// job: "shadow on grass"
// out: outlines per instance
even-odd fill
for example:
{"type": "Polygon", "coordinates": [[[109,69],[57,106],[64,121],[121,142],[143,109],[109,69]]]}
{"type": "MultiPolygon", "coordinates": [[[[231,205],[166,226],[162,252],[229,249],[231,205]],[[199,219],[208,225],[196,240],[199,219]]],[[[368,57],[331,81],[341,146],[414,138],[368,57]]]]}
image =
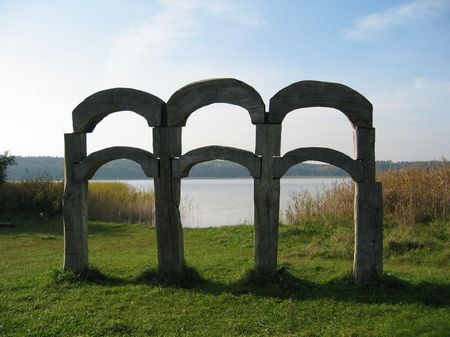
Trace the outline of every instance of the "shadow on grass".
{"type": "Polygon", "coordinates": [[[231,292],[235,294],[252,293],[258,296],[263,296],[281,298],[289,298],[299,300],[310,300],[327,298],[347,302],[375,304],[417,303],[434,307],[450,307],[450,284],[439,284],[424,282],[413,284],[388,274],[384,275],[382,280],[374,283],[359,286],[355,285],[353,276],[350,272],[322,284],[299,278],[293,275],[286,267],[280,270],[271,278],[260,276],[253,271],[248,271],[238,283],[229,285],[231,292]]]}
{"type": "Polygon", "coordinates": [[[144,285],[175,288],[207,294],[217,295],[228,293],[238,296],[245,294],[251,294],[261,297],[271,297],[283,299],[308,300],[332,299],[337,301],[372,304],[382,304],[415,303],[433,307],[450,307],[450,284],[439,284],[424,282],[413,284],[388,274],[384,275],[383,280],[376,283],[355,286],[352,274],[348,273],[324,283],[317,283],[296,277],[290,272],[288,267],[281,267],[274,276],[267,276],[261,275],[251,270],[246,271],[238,281],[228,284],[204,279],[193,267],[185,267],[182,274],[169,274],[159,275],[155,269],[148,270],[133,278],[119,278],[106,275],[94,267],[79,275],[63,271],[55,271],[52,276],[52,285],[67,285],[79,283],[90,283],[107,286],[144,285]]]}
{"type": "Polygon", "coordinates": [[[0,228],[0,235],[6,235],[17,236],[38,234],[55,235],[63,235],[62,217],[40,217],[36,215],[23,213],[25,214],[15,215],[2,214],[0,218],[0,222],[6,223],[10,223],[15,227],[0,228]]]}
{"type": "MultiPolygon", "coordinates": [[[[12,223],[15,227],[0,227],[0,235],[7,235],[16,236],[40,234],[62,236],[63,234],[63,220],[62,216],[40,217],[33,214],[22,214],[20,215],[2,215],[0,218],[0,223],[12,223]]],[[[130,227],[134,225],[115,223],[99,222],[89,220],[88,227],[89,235],[94,235],[98,234],[107,235],[115,235],[124,233],[129,231],[130,227]]]]}
{"type": "Polygon", "coordinates": [[[106,286],[115,286],[136,285],[143,284],[152,286],[180,288],[187,289],[192,289],[204,283],[205,281],[198,273],[195,269],[188,266],[185,267],[182,273],[171,273],[159,274],[156,269],[150,269],[145,271],[133,278],[123,278],[107,275],[103,273],[93,266],[81,273],[77,273],[60,270],[53,271],[51,278],[51,285],[67,285],[81,283],[88,283],[106,286]]]}

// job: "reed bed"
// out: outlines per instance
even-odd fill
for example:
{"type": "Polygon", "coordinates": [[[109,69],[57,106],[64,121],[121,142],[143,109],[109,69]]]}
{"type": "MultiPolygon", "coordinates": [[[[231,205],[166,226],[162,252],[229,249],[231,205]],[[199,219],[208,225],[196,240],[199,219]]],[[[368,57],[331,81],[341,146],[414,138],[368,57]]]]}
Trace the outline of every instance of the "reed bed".
{"type": "MultiPolygon", "coordinates": [[[[377,175],[377,180],[382,182],[383,189],[384,215],[384,222],[395,226],[406,227],[419,223],[450,220],[450,163],[446,160],[428,166],[416,168],[407,168],[396,171],[386,171],[377,175]]],[[[347,223],[353,219],[353,206],[354,190],[353,183],[349,181],[336,183],[330,188],[324,188],[316,193],[300,192],[292,195],[292,200],[285,212],[285,220],[288,225],[295,225],[306,222],[321,223],[337,222],[342,223],[347,223]]]]}
{"type": "Polygon", "coordinates": [[[353,184],[351,181],[344,181],[339,183],[335,182],[330,188],[323,187],[319,190],[315,192],[306,191],[295,193],[291,195],[291,200],[285,212],[285,219],[288,225],[293,225],[306,222],[318,223],[319,222],[347,222],[352,220],[353,216],[353,197],[354,199],[353,184]]]}
{"type": "MultiPolygon", "coordinates": [[[[89,203],[89,219],[103,221],[129,223],[139,223],[149,225],[154,225],[155,212],[154,209],[154,194],[152,190],[145,191],[136,189],[126,184],[118,182],[90,182],[89,187],[88,201],[89,203]]],[[[51,216],[60,215],[62,211],[63,182],[59,181],[54,181],[47,179],[36,179],[38,180],[15,181],[7,182],[0,186],[0,214],[33,214],[43,216],[51,216]]]]}
{"type": "Polygon", "coordinates": [[[8,181],[0,186],[0,213],[8,213],[13,214],[18,213],[46,215],[53,215],[60,214],[62,210],[62,206],[61,201],[63,193],[63,184],[64,183],[47,179],[34,179],[36,180],[14,181],[8,181]]]}
{"type": "Polygon", "coordinates": [[[89,206],[89,218],[95,220],[126,223],[139,223],[149,225],[154,225],[155,218],[154,195],[153,190],[140,190],[126,184],[117,182],[93,182],[89,184],[89,192],[88,196],[89,206]]]}
{"type": "Polygon", "coordinates": [[[405,169],[398,171],[386,171],[380,175],[380,179],[383,184],[383,192],[385,219],[388,222],[396,224],[400,226],[405,226],[416,223],[421,223],[433,221],[450,221],[450,164],[447,160],[434,165],[416,169],[405,169]]]}

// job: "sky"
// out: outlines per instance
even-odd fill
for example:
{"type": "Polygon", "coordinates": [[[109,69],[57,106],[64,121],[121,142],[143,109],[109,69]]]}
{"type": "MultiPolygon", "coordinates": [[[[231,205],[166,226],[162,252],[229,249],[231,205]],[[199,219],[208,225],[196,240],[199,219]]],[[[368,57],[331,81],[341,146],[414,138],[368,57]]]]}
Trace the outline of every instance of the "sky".
{"type": "MultiPolygon", "coordinates": [[[[100,90],[117,87],[129,87],[149,92],[167,101],[176,90],[191,82],[211,78],[229,77],[241,80],[255,88],[262,95],[267,109],[270,98],[287,85],[302,80],[316,80],[342,83],[360,92],[373,104],[376,133],[376,159],[398,161],[450,159],[450,0],[353,1],[347,0],[288,1],[248,0],[158,0],[42,1],[0,0],[0,153],[7,151],[19,156],[64,156],[63,134],[72,132],[72,110],[86,97],[100,90]]],[[[226,145],[254,151],[255,127],[244,109],[230,105],[214,104],[192,113],[183,132],[183,153],[205,145],[226,145]]],[[[292,111],[283,122],[282,153],[304,146],[327,146],[353,156],[353,131],[350,123],[340,111],[323,108],[312,108],[292,111]]],[[[135,146],[152,151],[151,131],[143,118],[131,112],[118,112],[105,118],[88,137],[88,152],[115,145],[135,146]]]]}

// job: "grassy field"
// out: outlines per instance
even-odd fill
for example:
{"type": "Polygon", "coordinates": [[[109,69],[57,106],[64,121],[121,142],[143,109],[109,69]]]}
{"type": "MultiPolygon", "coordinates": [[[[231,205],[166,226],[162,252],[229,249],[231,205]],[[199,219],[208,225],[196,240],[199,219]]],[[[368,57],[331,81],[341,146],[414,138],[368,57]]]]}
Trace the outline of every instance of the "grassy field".
{"type": "Polygon", "coordinates": [[[385,233],[385,280],[382,284],[354,287],[351,277],[353,241],[351,224],[321,226],[308,224],[280,228],[279,273],[273,280],[259,280],[249,271],[252,266],[252,228],[248,226],[184,230],[186,259],[189,266],[184,277],[159,279],[155,275],[156,261],[155,229],[141,225],[114,224],[90,222],[90,261],[95,267],[82,279],[61,271],[63,251],[62,225],[60,219],[30,219],[17,217],[9,220],[17,224],[16,228],[0,228],[0,336],[371,336],[450,336],[450,223],[439,223],[415,226],[413,230],[387,229],[385,233]]]}

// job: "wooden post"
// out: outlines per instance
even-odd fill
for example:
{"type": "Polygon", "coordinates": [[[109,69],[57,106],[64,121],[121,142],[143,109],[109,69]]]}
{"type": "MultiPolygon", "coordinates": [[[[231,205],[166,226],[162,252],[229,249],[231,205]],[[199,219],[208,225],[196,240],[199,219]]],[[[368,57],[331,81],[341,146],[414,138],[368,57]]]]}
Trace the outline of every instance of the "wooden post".
{"type": "Polygon", "coordinates": [[[356,284],[361,284],[377,280],[382,277],[383,270],[382,263],[383,229],[382,191],[380,183],[375,182],[375,129],[371,128],[357,128],[355,132],[356,153],[357,159],[363,161],[364,169],[364,182],[360,183],[355,183],[355,202],[354,206],[355,230],[354,276],[356,284]]]}
{"type": "Polygon", "coordinates": [[[64,178],[63,212],[64,230],[64,269],[75,272],[82,272],[88,268],[88,239],[87,216],[87,196],[88,182],[84,180],[82,181],[76,181],[75,176],[75,165],[83,160],[86,156],[86,133],[75,133],[73,134],[65,134],[65,155],[64,178]]]}
{"type": "Polygon", "coordinates": [[[180,156],[181,152],[181,127],[154,127],[153,132],[154,153],[160,160],[159,177],[155,177],[154,181],[155,187],[155,212],[158,253],[158,269],[159,273],[181,272],[184,265],[184,256],[183,235],[180,217],[179,207],[180,199],[180,179],[176,179],[172,178],[171,158],[180,156]]]}
{"type": "Polygon", "coordinates": [[[279,207],[280,197],[280,179],[273,179],[272,174],[273,156],[278,156],[280,152],[281,134],[281,124],[256,124],[256,154],[262,157],[261,174],[261,178],[254,178],[254,203],[255,207],[254,214],[254,268],[256,272],[263,274],[270,275],[276,273],[277,263],[278,235],[279,207]]]}

